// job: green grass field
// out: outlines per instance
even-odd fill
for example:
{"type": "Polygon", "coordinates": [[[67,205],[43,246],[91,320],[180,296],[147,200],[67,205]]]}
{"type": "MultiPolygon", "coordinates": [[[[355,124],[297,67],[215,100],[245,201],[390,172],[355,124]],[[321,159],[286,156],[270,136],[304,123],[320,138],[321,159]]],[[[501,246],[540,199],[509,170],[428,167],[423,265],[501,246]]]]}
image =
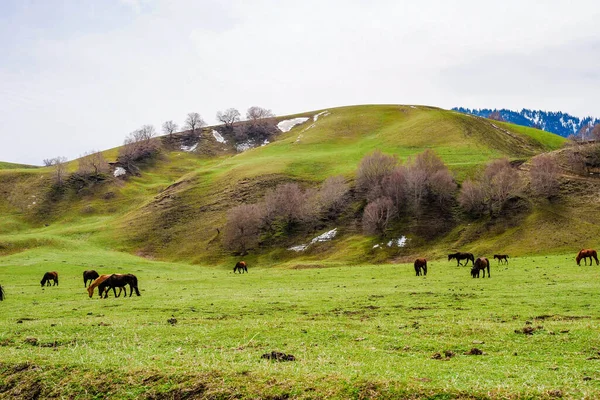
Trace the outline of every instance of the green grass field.
{"type": "Polygon", "coordinates": [[[264,268],[251,267],[247,275],[232,274],[232,265],[210,267],[151,261],[116,252],[106,252],[84,243],[65,247],[39,248],[0,258],[0,280],[8,297],[0,305],[0,398],[47,398],[175,398],[196,397],[215,398],[552,398],[560,395],[569,398],[596,398],[600,396],[600,306],[597,301],[600,267],[577,267],[573,254],[511,258],[508,267],[491,262],[492,279],[471,279],[469,269],[443,259],[430,261],[428,277],[415,277],[411,264],[358,265],[330,264],[326,269],[317,264],[264,268]],[[82,271],[91,267],[101,273],[130,272],[138,275],[142,297],[89,299],[83,286],[82,271]],[[45,271],[56,270],[60,275],[60,286],[41,288],[39,282],[45,271]],[[273,350],[295,355],[297,361],[280,363],[260,358],[273,350]],[[535,328],[532,335],[514,332],[529,327],[535,328]],[[483,355],[465,355],[474,347],[483,351],[483,355]],[[446,359],[444,351],[451,351],[456,355],[446,359]],[[174,326],[167,322],[170,317],[178,320],[174,326]],[[443,359],[431,358],[439,352],[443,359]]]}

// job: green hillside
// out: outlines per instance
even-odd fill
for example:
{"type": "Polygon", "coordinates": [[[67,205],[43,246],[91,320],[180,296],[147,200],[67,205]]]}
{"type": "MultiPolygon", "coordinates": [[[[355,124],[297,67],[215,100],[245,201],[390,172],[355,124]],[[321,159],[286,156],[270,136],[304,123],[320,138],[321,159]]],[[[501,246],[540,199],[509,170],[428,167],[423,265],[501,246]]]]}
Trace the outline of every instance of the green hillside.
{"type": "MultiPolygon", "coordinates": [[[[490,160],[502,157],[524,161],[537,154],[561,147],[565,140],[550,133],[497,122],[431,107],[387,105],[369,105],[321,110],[277,118],[281,121],[305,116],[309,120],[279,135],[273,143],[240,153],[225,145],[217,144],[210,134],[212,128],[206,129],[198,150],[195,154],[177,150],[164,151],[158,160],[143,167],[141,176],[131,177],[124,182],[114,181],[64,195],[57,201],[44,201],[49,186],[51,170],[47,167],[33,170],[0,171],[0,210],[4,213],[0,223],[0,243],[7,243],[5,247],[20,247],[9,243],[42,243],[48,240],[57,243],[79,236],[95,246],[157,258],[199,263],[222,263],[233,255],[223,249],[216,230],[224,226],[227,210],[236,205],[259,201],[266,189],[283,182],[294,181],[306,187],[316,186],[329,176],[342,174],[351,184],[360,159],[377,148],[404,160],[429,148],[433,148],[453,172],[458,182],[475,173],[490,160]],[[31,200],[19,209],[9,201],[18,185],[30,192],[31,200]]],[[[318,258],[324,262],[361,261],[373,239],[363,235],[354,223],[346,221],[336,241],[322,245],[318,258]]],[[[449,237],[427,250],[431,254],[443,254],[448,247],[473,246],[479,241],[471,227],[459,224],[449,237]]],[[[269,264],[312,258],[310,252],[300,255],[281,249],[266,248],[248,256],[269,264]]],[[[306,237],[289,238],[289,244],[299,243],[323,232],[308,232],[306,237]]],[[[407,256],[423,251],[419,246],[405,249],[401,255],[407,256]]],[[[536,253],[539,249],[515,248],[518,253],[536,253]]],[[[115,159],[117,152],[113,149],[105,153],[109,161],[115,159]]],[[[487,238],[478,245],[482,249],[491,246],[487,238]]],[[[554,244],[542,243],[541,250],[553,248],[554,244]]],[[[544,218],[538,211],[528,218],[544,218]]],[[[70,171],[76,170],[76,162],[71,162],[70,171]]],[[[516,228],[520,236],[530,234],[516,228]]]]}

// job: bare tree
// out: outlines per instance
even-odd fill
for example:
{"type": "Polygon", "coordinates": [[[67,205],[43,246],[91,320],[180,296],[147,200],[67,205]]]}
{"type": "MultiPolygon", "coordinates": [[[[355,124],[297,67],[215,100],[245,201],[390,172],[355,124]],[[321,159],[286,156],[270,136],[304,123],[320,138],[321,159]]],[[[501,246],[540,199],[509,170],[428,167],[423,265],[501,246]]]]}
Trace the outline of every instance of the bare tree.
{"type": "Polygon", "coordinates": [[[356,181],[358,190],[366,194],[371,199],[373,199],[382,192],[382,183],[385,178],[392,173],[397,164],[397,160],[395,156],[387,155],[378,150],[377,150],[372,153],[363,157],[358,168],[356,181]]]}
{"type": "Polygon", "coordinates": [[[305,195],[299,185],[294,183],[280,184],[272,191],[268,192],[265,196],[265,217],[268,222],[272,222],[278,219],[288,227],[293,224],[302,222],[310,211],[307,207],[305,195]]]}
{"type": "Polygon", "coordinates": [[[549,154],[543,154],[533,158],[530,170],[530,176],[531,188],[535,195],[549,199],[559,194],[560,187],[559,176],[560,170],[554,159],[549,154]]]}
{"type": "Polygon", "coordinates": [[[271,110],[256,106],[253,106],[247,109],[246,118],[249,121],[256,122],[256,121],[275,117],[275,115],[271,110]]]}
{"type": "Polygon", "coordinates": [[[78,169],[78,173],[85,175],[93,175],[97,176],[108,172],[110,168],[108,163],[101,152],[93,150],[89,152],[84,154],[78,161],[79,165],[78,169]]]}
{"type": "Polygon", "coordinates": [[[320,212],[326,215],[335,215],[341,211],[345,204],[345,196],[349,189],[348,185],[345,181],[344,177],[340,175],[327,178],[322,184],[320,189],[317,193],[317,206],[320,212]]]}
{"type": "Polygon", "coordinates": [[[499,111],[495,111],[491,113],[490,113],[487,118],[501,122],[506,122],[505,119],[503,119],[499,111]]]}
{"type": "Polygon", "coordinates": [[[512,167],[507,159],[494,160],[486,167],[482,183],[486,193],[490,215],[493,215],[500,211],[502,207],[509,199],[519,195],[523,188],[521,180],[517,171],[512,167]]]}
{"type": "Polygon", "coordinates": [[[237,109],[233,108],[229,108],[223,112],[219,111],[216,115],[217,120],[221,122],[225,125],[225,129],[231,132],[233,129],[233,125],[240,120],[241,113],[237,109]]]}
{"type": "Polygon", "coordinates": [[[67,158],[60,156],[50,159],[44,160],[45,164],[52,167],[53,171],[54,182],[58,186],[62,186],[67,173],[67,158]]]}
{"type": "Polygon", "coordinates": [[[591,134],[592,138],[596,140],[596,141],[600,141],[600,124],[596,124],[591,130],[591,134]]]}
{"type": "Polygon", "coordinates": [[[384,195],[390,198],[395,206],[396,212],[401,213],[405,206],[407,201],[407,191],[406,168],[403,166],[398,166],[393,169],[391,173],[384,178],[382,182],[383,190],[384,195]]]}
{"type": "Polygon", "coordinates": [[[170,120],[163,123],[162,128],[163,133],[166,135],[172,136],[173,133],[177,131],[178,127],[178,126],[174,121],[170,120]]]}
{"type": "Polygon", "coordinates": [[[485,211],[486,205],[486,195],[481,183],[469,180],[465,180],[462,185],[458,200],[461,207],[468,213],[474,216],[480,216],[485,211]]]}
{"type": "Polygon", "coordinates": [[[259,205],[241,205],[234,208],[229,211],[223,233],[223,243],[226,248],[244,255],[249,250],[258,246],[260,235],[263,216],[262,211],[259,205]]]}
{"type": "Polygon", "coordinates": [[[426,171],[413,165],[406,168],[405,178],[406,180],[406,192],[408,203],[413,211],[418,214],[420,213],[423,201],[427,193],[427,175],[426,171]]]}
{"type": "Polygon", "coordinates": [[[386,230],[390,221],[391,221],[394,214],[394,206],[392,200],[387,197],[381,197],[369,203],[365,208],[362,221],[363,229],[367,234],[383,234],[386,230]]]}
{"type": "Polygon", "coordinates": [[[206,125],[205,121],[202,118],[199,113],[195,112],[190,112],[192,113],[188,113],[184,123],[184,128],[190,130],[191,130],[194,135],[196,134],[196,130],[206,125]]]}
{"type": "Polygon", "coordinates": [[[124,141],[124,146],[120,148],[117,161],[124,165],[130,172],[137,171],[136,162],[152,157],[160,151],[160,142],[154,139],[156,132],[152,125],[144,125],[139,129],[129,134],[124,141]]]}

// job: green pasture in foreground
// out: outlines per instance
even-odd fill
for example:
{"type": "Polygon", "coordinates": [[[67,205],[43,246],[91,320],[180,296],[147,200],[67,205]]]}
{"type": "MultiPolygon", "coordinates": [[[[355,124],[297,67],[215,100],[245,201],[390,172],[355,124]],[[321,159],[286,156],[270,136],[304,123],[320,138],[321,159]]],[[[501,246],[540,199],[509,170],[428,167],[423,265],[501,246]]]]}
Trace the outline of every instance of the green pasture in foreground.
{"type": "Polygon", "coordinates": [[[513,258],[508,266],[499,266],[492,260],[491,279],[471,279],[469,269],[444,260],[431,260],[428,277],[415,277],[412,265],[367,265],[351,267],[330,264],[328,268],[262,268],[251,265],[247,275],[232,274],[232,265],[206,267],[150,261],[129,255],[73,245],[52,249],[40,248],[0,258],[0,281],[8,297],[0,305],[0,397],[131,398],[147,397],[266,398],[368,398],[372,397],[485,398],[539,398],[561,396],[572,398],[598,398],[600,394],[600,305],[598,301],[600,266],[577,267],[572,255],[513,258]],[[89,299],[83,286],[82,271],[93,267],[101,273],[128,272],[138,275],[142,297],[89,299]],[[294,355],[297,361],[280,363],[261,359],[261,355],[274,350],[294,355]],[[45,271],[56,270],[60,275],[60,286],[41,288],[39,282],[45,271]],[[472,348],[482,349],[484,355],[465,355],[472,348]],[[530,335],[514,332],[529,327],[535,331],[530,335]],[[456,355],[446,359],[443,351],[451,351],[456,355]],[[174,326],[166,320],[176,318],[174,326]],[[431,358],[440,352],[442,359],[431,358]]]}

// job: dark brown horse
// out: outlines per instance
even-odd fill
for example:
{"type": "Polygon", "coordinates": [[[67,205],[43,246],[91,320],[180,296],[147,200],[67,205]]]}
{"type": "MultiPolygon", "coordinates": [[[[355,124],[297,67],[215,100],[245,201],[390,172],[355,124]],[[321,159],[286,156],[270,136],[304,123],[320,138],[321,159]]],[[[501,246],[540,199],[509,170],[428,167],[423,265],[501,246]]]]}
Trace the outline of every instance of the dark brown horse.
{"type": "Polygon", "coordinates": [[[424,277],[427,275],[427,260],[424,258],[419,258],[414,261],[414,267],[416,274],[416,276],[421,276],[421,271],[424,277]]]}
{"type": "Polygon", "coordinates": [[[598,259],[596,250],[592,249],[581,249],[576,258],[577,265],[579,266],[581,260],[583,257],[585,265],[587,266],[587,258],[591,259],[590,260],[590,265],[592,265],[592,258],[595,260],[597,265],[599,265],[599,261],[598,259]]]}
{"type": "Polygon", "coordinates": [[[235,274],[238,270],[240,274],[244,272],[248,273],[247,267],[247,263],[244,261],[240,261],[238,262],[237,262],[233,270],[233,271],[235,274]]]}
{"type": "Polygon", "coordinates": [[[475,261],[473,266],[471,270],[471,274],[473,278],[479,278],[480,272],[481,271],[483,271],[483,278],[485,278],[485,271],[487,268],[488,278],[492,277],[490,275],[490,270],[489,261],[486,257],[481,257],[476,260],[475,261]]]}
{"type": "MultiPolygon", "coordinates": [[[[141,295],[138,289],[138,281],[136,276],[132,274],[113,274],[98,285],[98,288],[100,296],[104,293],[104,298],[107,298],[109,291],[112,287],[115,297],[119,297],[116,293],[116,288],[123,288],[127,285],[131,286],[130,287],[130,293],[129,297],[131,297],[134,290],[135,290],[137,296],[141,295]]],[[[125,291],[124,297],[126,297],[126,288],[125,291]]]]}
{"type": "Polygon", "coordinates": [[[0,284],[0,301],[3,301],[5,297],[4,289],[0,284]]]}
{"type": "Polygon", "coordinates": [[[41,286],[44,287],[44,285],[51,286],[50,282],[51,280],[53,281],[53,285],[52,286],[57,285],[58,285],[58,273],[54,271],[50,272],[46,272],[43,277],[41,281],[41,286]]]}
{"type": "Polygon", "coordinates": [[[497,259],[498,259],[499,264],[500,264],[504,263],[501,261],[504,261],[507,265],[508,263],[508,255],[504,254],[500,254],[500,255],[497,254],[492,258],[497,259]]]}
{"type": "Polygon", "coordinates": [[[474,262],[474,257],[472,253],[468,253],[456,252],[458,253],[449,254],[448,257],[448,261],[455,259],[457,260],[457,266],[461,266],[462,265],[460,261],[466,259],[465,266],[468,265],[469,259],[473,264],[474,262]]]}
{"type": "Polygon", "coordinates": [[[88,282],[89,280],[90,284],[96,279],[100,276],[99,275],[95,270],[87,270],[83,272],[84,287],[86,287],[88,286],[88,282]]]}

